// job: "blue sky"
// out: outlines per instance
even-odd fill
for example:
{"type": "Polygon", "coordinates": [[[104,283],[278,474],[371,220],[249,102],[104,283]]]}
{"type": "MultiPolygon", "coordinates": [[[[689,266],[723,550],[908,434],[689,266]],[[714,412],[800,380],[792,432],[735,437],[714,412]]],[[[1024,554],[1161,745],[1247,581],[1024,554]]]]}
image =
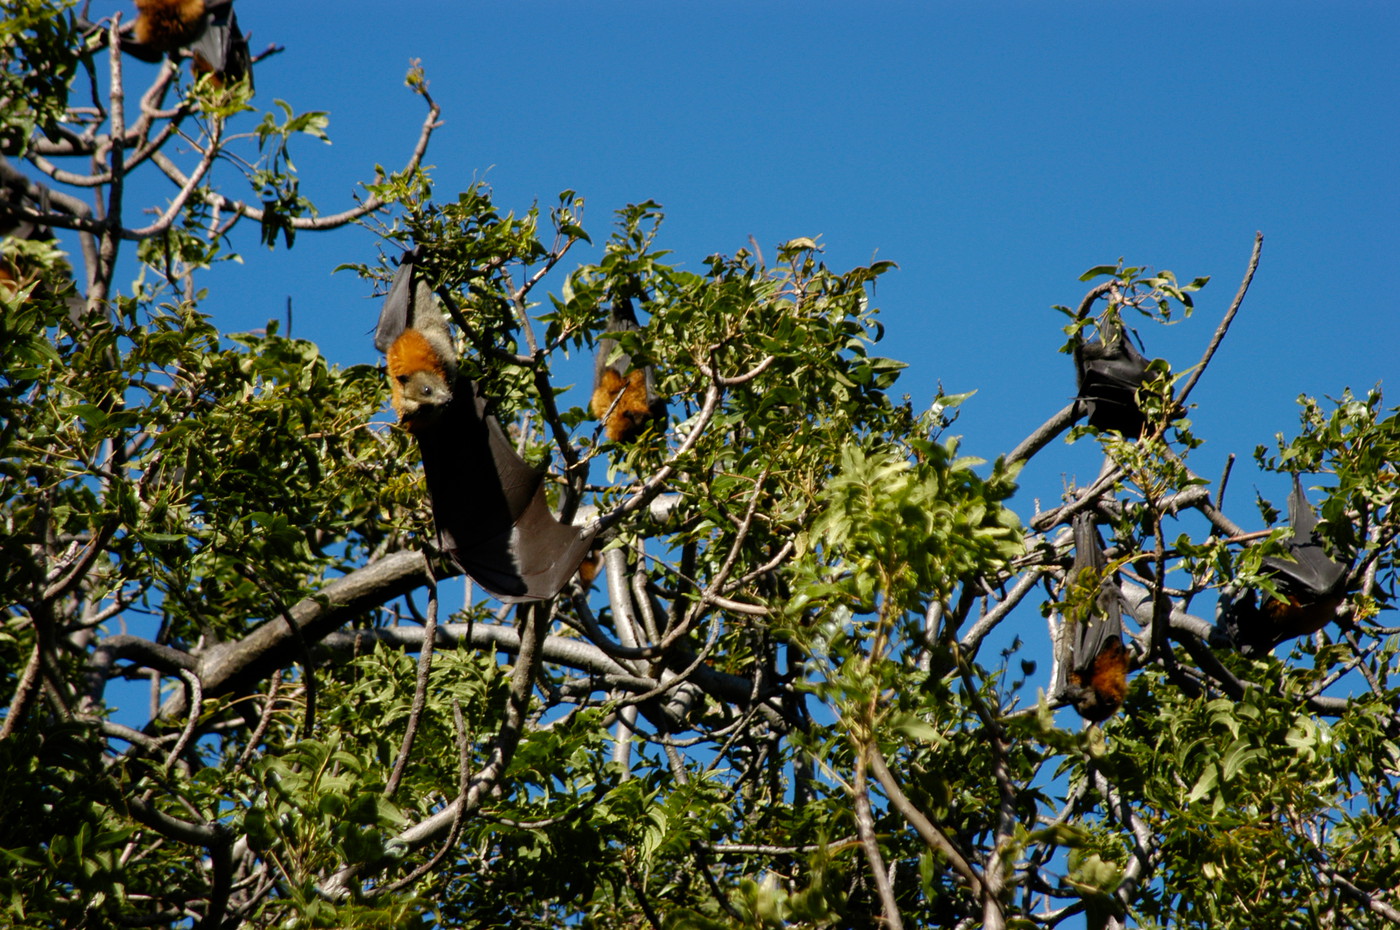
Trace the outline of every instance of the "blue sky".
{"type": "MultiPolygon", "coordinates": [[[[420,58],[444,115],[428,156],[441,199],[484,177],[504,209],[523,210],[571,188],[587,199],[585,223],[601,244],[620,205],[653,198],[668,210],[660,244],[692,270],[709,254],[744,248],[752,235],[771,258],[776,242],[817,235],[838,269],[882,258],[899,263],[875,293],[888,332],[879,352],[911,363],[898,388],[925,407],[940,381],[949,392],[977,391],[956,427],[966,452],[990,458],[1009,449],[1074,393],[1055,304],[1075,305],[1087,288],[1076,277],[1090,266],[1119,260],[1212,279],[1190,321],[1140,331],[1149,351],[1184,369],[1197,360],[1242,277],[1256,229],[1266,234],[1263,261],[1240,318],[1193,397],[1198,434],[1208,441],[1191,462],[1212,479],[1230,451],[1242,455],[1297,426],[1297,394],[1332,395],[1395,381],[1400,330],[1391,282],[1400,252],[1400,9],[1385,3],[733,3],[296,3],[238,0],[240,20],[256,51],[273,41],[286,49],[257,68],[258,104],[330,111],[330,146],[306,138],[293,151],[306,191],[329,213],[349,207],[355,182],[405,162],[425,110],[402,81],[411,59],[420,58]]],[[[366,283],[333,267],[375,257],[375,237],[361,228],[299,238],[293,251],[266,252],[245,223],[232,244],[245,258],[206,277],[210,310],[227,330],[256,328],[295,304],[294,335],[315,340],[334,363],[378,362],[368,337],[377,309],[366,283]]],[[[1092,447],[1056,445],[1023,473],[1025,494],[1053,502],[1067,477],[1088,480],[1099,466],[1092,447]]],[[[1246,497],[1235,497],[1235,518],[1257,523],[1246,497]]],[[[581,359],[561,379],[587,381],[588,365],[581,359]]],[[[238,177],[224,174],[226,193],[248,196],[238,177]]],[[[96,0],[95,17],[131,6],[96,0]]],[[[1281,500],[1283,484],[1264,482],[1264,492],[1281,500]]],[[[152,185],[158,201],[174,191],[152,185]]]]}
{"type": "MultiPolygon", "coordinates": [[[[412,57],[421,59],[444,117],[428,155],[441,197],[485,177],[503,208],[521,210],[572,188],[587,199],[585,222],[601,243],[617,206],[652,198],[669,212],[661,241],[685,267],[745,246],[750,234],[767,250],[790,237],[819,236],[836,268],[890,258],[901,267],[881,281],[876,296],[888,331],[881,353],[912,363],[900,386],[922,407],[940,382],[951,392],[978,390],[957,426],[967,452],[989,457],[1008,449],[1074,393],[1055,304],[1077,303],[1084,269],[1118,260],[1213,278],[1190,321],[1141,331],[1149,351],[1184,369],[1197,359],[1242,276],[1255,229],[1266,233],[1263,263],[1241,316],[1194,397],[1199,433],[1209,441],[1192,461],[1213,478],[1228,451],[1243,453],[1296,425],[1295,398],[1394,381],[1400,326],[1390,284],[1400,249],[1400,56],[1400,10],[1384,3],[1128,3],[642,4],[284,3],[238,0],[239,18],[257,50],[274,41],[286,49],[258,67],[258,104],[330,111],[330,147],[308,139],[294,150],[305,189],[329,213],[347,207],[355,180],[405,161],[424,109],[401,82],[412,57]]],[[[362,281],[330,271],[340,262],[372,260],[375,238],[363,229],[300,238],[292,251],[265,252],[245,224],[234,244],[246,261],[209,276],[210,308],[228,329],[257,327],[295,301],[295,335],[315,340],[336,363],[376,362],[368,335],[377,308],[362,281]]],[[[1098,466],[1090,448],[1059,449],[1025,473],[1026,491],[1053,499],[1067,473],[1087,478],[1098,466]]],[[[224,189],[246,196],[233,177],[224,189]]]]}

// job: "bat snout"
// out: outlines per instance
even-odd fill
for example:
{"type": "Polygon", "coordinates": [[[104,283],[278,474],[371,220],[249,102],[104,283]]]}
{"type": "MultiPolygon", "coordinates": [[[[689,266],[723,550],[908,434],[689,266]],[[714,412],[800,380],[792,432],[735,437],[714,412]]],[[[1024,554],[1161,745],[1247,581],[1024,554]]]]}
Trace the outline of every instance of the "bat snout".
{"type": "Polygon", "coordinates": [[[440,417],[452,399],[451,392],[444,390],[437,391],[425,391],[426,397],[416,399],[405,396],[399,407],[400,425],[410,432],[417,432],[434,424],[440,417]]]}

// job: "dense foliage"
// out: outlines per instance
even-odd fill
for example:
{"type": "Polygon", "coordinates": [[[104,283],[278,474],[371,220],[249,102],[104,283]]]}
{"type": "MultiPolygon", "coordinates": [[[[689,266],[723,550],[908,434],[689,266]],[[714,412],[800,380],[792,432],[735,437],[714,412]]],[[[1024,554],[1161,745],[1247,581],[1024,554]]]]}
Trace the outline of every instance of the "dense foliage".
{"type": "MultiPolygon", "coordinates": [[[[576,243],[591,241],[573,191],[547,211],[502,212],[486,187],[440,192],[420,165],[438,114],[419,73],[408,76],[427,113],[405,170],[372,178],[354,209],[324,216],[300,194],[288,152],[298,136],[323,134],[321,114],[253,110],[248,85],[190,78],[174,60],[122,104],[98,74],[122,81],[121,36],[85,29],[61,3],[4,0],[0,126],[4,276],[0,280],[0,586],[4,716],[0,720],[0,905],[10,926],[542,926],[637,927],[1122,925],[1211,927],[1374,926],[1400,923],[1397,630],[1388,625],[1395,582],[1400,418],[1377,395],[1302,402],[1300,433],[1256,454],[1265,469],[1304,474],[1328,551],[1349,565],[1346,600],[1324,630],[1246,658],[1200,614],[1222,584],[1277,592],[1264,558],[1285,552],[1287,523],[1260,501],[1273,531],[1247,534],[1224,513],[1223,490],[1191,472],[1190,381],[1156,361],[1139,395],[1150,425],[1139,438],[1090,430],[1075,403],[994,463],[964,456],[948,431],[959,396],[920,412],[892,392],[903,364],[881,357],[872,286],[889,264],[833,271],[812,239],[710,257],[699,274],[668,265],[656,203],[623,207],[596,263],[565,263],[576,243]],[[429,277],[463,309],[463,364],[532,462],[549,464],[556,509],[599,525],[606,573],[547,602],[506,610],[487,597],[450,612],[436,592],[456,570],[436,553],[415,445],[383,416],[388,393],[379,368],[329,366],[314,344],[267,331],[230,336],[199,311],[201,271],[230,253],[250,222],[272,248],[351,222],[376,225],[388,256],[419,243],[429,277]],[[1122,713],[1085,728],[1003,625],[1015,615],[1022,638],[1064,629],[1074,598],[1068,523],[1083,509],[1099,515],[1127,622],[1134,671],[1122,713]],[[564,353],[590,353],[607,326],[607,294],[641,293],[646,329],[623,347],[654,365],[670,422],[627,447],[606,442],[582,406],[562,406],[553,373],[564,353]],[[1028,514],[1014,484],[1021,464],[1065,431],[1103,476],[1050,510],[1028,514]],[[172,198],[140,229],[123,179],[137,172],[168,178],[172,198]],[[150,710],[112,713],[111,692],[148,684],[150,710]]],[[[1121,265],[1091,269],[1081,306],[1065,309],[1071,350],[1088,334],[1188,313],[1203,282],[1121,265]]],[[[347,254],[344,262],[385,283],[389,262],[347,254]]]]}

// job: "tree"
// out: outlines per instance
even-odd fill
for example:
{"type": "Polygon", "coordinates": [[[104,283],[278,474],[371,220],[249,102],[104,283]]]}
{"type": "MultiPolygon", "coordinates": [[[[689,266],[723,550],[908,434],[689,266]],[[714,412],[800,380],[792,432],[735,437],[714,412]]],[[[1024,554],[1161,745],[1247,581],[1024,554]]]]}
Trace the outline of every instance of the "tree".
{"type": "MultiPolygon", "coordinates": [[[[14,926],[670,926],[1124,926],[1379,926],[1398,922],[1396,629],[1385,625],[1395,580],[1397,418],[1378,395],[1302,402],[1299,434],[1254,453],[1264,469],[1307,475],[1325,553],[1347,566],[1345,597],[1320,631],[1244,655],[1199,609],[1222,584],[1256,594],[1258,610],[1289,595],[1275,561],[1303,542],[1260,500],[1268,530],[1250,534],[1227,515],[1224,488],[1192,473],[1188,396],[1244,299],[1262,244],[1203,359],[1186,376],[1155,360],[1130,395],[1147,426],[1132,437],[1084,425],[1081,399],[992,463],[962,455],[951,429],[959,396],[920,412],[891,395],[903,364],[872,354],[882,332],[870,288],[890,264],[833,271],[812,239],[710,257],[701,275],[667,265],[656,203],[623,207],[597,261],[567,264],[575,244],[591,241],[573,191],[547,211],[501,212],[485,185],[443,195],[420,165],[439,114],[418,71],[408,81],[428,110],[404,170],[375,177],[354,209],[324,217],[299,193],[289,146],[325,130],[320,113],[255,112],[247,82],[186,78],[174,58],[139,97],[123,93],[123,33],[41,0],[6,2],[1,219],[6,223],[3,334],[4,693],[0,897],[14,926]],[[550,465],[550,497],[562,517],[598,527],[606,581],[509,610],[482,594],[448,616],[438,590],[457,570],[436,551],[415,445],[381,416],[388,393],[378,368],[329,366],[312,344],[277,333],[225,335],[199,309],[201,272],[229,254],[247,220],[270,248],[345,223],[376,224],[389,253],[420,245],[424,273],[461,311],[462,364],[531,462],[550,465]],[[619,337],[670,400],[669,423],[629,444],[607,443],[581,405],[564,407],[554,373],[564,353],[591,351],[607,328],[609,294],[638,294],[646,331],[619,337]],[[1075,624],[1100,609],[1103,590],[1125,613],[1134,668],[1122,712],[1081,729],[1064,690],[1075,624]],[[1018,515],[1017,470],[1065,430],[1101,477],[1051,510],[1018,515]],[[1068,525],[1084,512],[1109,536],[1105,568],[1076,573],[1068,525]],[[139,229],[124,179],[158,171],[174,195],[139,229]],[[111,694],[128,681],[150,684],[149,719],[113,718],[111,694]],[[1051,670],[1021,654],[1038,603],[1056,646],[1051,670]],[[83,261],[72,269],[50,231],[73,232],[83,261]],[[256,195],[243,201],[217,185],[241,169],[256,195]]],[[[1121,265],[1090,269],[1091,290],[1066,314],[1069,352],[1192,309],[1203,282],[1121,265]]],[[[366,277],[387,283],[389,262],[345,255],[366,277]]]]}

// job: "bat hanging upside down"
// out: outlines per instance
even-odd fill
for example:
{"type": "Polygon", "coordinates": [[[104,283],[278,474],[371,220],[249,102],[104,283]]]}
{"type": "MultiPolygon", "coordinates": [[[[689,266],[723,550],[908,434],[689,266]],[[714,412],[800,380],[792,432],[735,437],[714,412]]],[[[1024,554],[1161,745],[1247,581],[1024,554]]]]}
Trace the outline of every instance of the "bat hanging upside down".
{"type": "Polygon", "coordinates": [[[1221,599],[1216,643],[1233,644],[1246,656],[1264,654],[1286,640],[1318,631],[1334,618],[1345,596],[1347,566],[1328,557],[1316,532],[1317,519],[1304,493],[1299,477],[1294,475],[1294,488],[1288,500],[1289,522],[1294,534],[1287,546],[1290,558],[1264,557],[1263,564],[1272,571],[1281,598],[1267,597],[1260,605],[1258,593],[1251,589],[1229,593],[1221,599]]]}
{"type": "Polygon", "coordinates": [[[1100,332],[1093,340],[1077,343],[1074,351],[1079,399],[1087,411],[1089,425],[1101,430],[1116,430],[1126,438],[1137,439],[1147,423],[1137,401],[1137,391],[1143,380],[1149,363],[1136,349],[1118,319],[1112,318],[1100,326],[1100,332]]]}
{"type": "Polygon", "coordinates": [[[1085,511],[1075,515],[1073,523],[1075,554],[1071,577],[1072,583],[1092,582],[1098,586],[1091,603],[1085,604],[1081,618],[1071,618],[1070,643],[1067,680],[1063,691],[1082,718],[1095,722],[1106,720],[1120,708],[1126,695],[1130,656],[1122,641],[1121,601],[1113,578],[1105,576],[1106,562],[1092,513],[1085,511]]]}
{"type": "MultiPolygon", "coordinates": [[[[616,339],[604,338],[599,343],[596,360],[594,390],[590,405],[594,416],[604,421],[604,432],[613,442],[626,443],[636,440],[649,426],[659,430],[665,429],[667,414],[667,401],[656,392],[654,371],[651,365],[634,366],[632,356],[621,349],[616,339]]],[[[630,299],[624,296],[613,296],[607,331],[613,333],[641,331],[630,299]]]]}
{"type": "Polygon", "coordinates": [[[471,380],[457,380],[456,352],[450,331],[430,286],[415,271],[420,254],[417,249],[404,254],[382,309],[375,334],[375,346],[386,354],[394,407],[404,428],[414,434],[420,449],[439,547],[479,584],[502,601],[513,603],[552,598],[570,580],[591,545],[593,532],[559,523],[550,511],[543,486],[543,473],[527,465],[518,455],[471,380]]]}
{"type": "Polygon", "coordinates": [[[209,73],[220,79],[236,80],[251,75],[251,57],[246,39],[239,29],[233,9],[233,0],[136,0],[138,15],[133,32],[134,40],[123,42],[123,49],[144,61],[156,62],[165,55],[186,47],[192,53],[195,74],[209,73]]]}

